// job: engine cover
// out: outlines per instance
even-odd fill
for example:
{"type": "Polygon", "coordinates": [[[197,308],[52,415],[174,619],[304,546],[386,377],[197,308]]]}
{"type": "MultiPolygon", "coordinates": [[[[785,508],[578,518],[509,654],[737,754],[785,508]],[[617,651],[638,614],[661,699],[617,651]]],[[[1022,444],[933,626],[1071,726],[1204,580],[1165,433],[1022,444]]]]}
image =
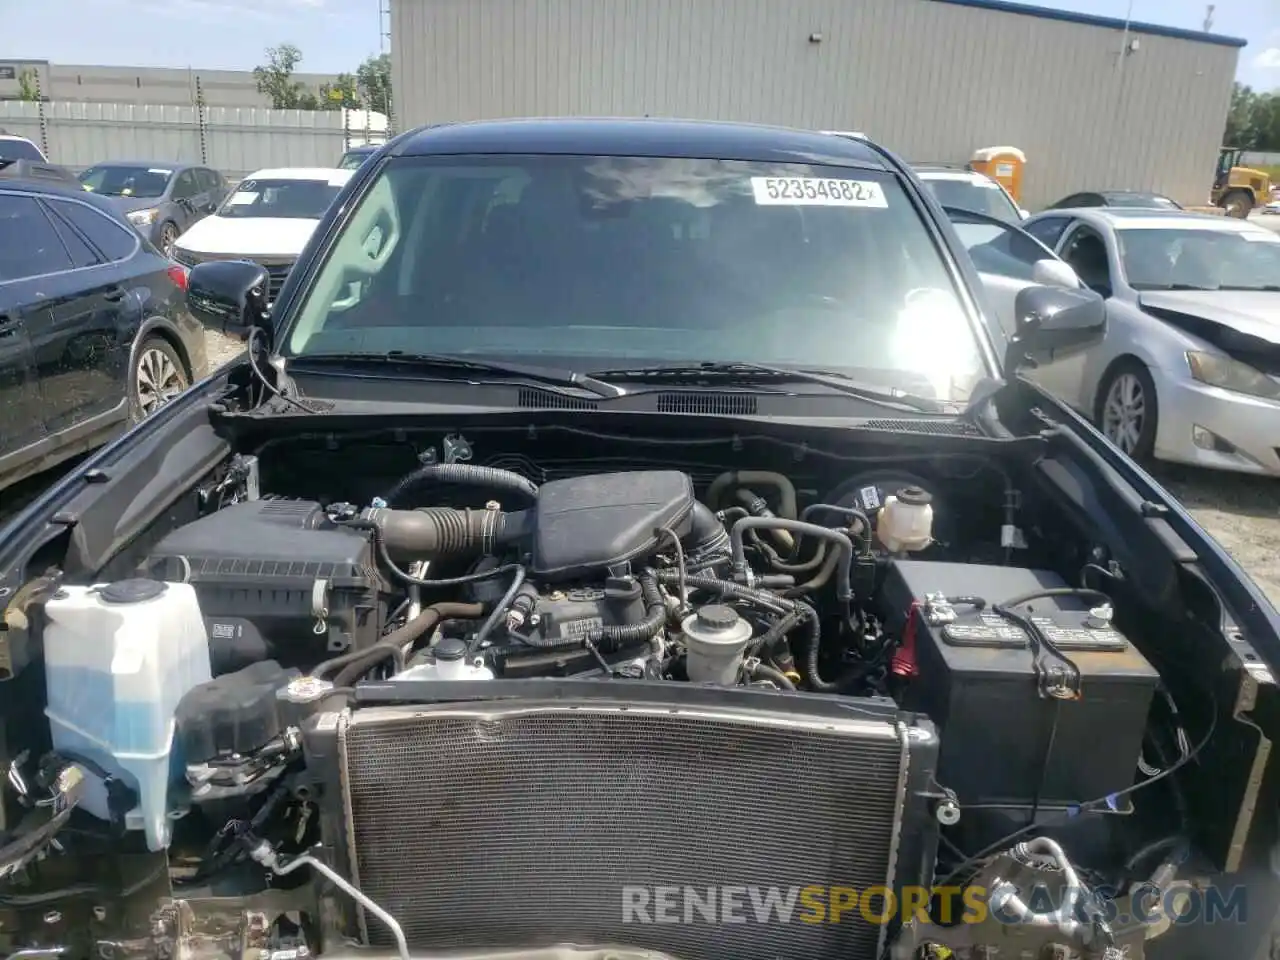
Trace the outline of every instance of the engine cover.
{"type": "Polygon", "coordinates": [[[695,502],[691,477],[677,471],[638,471],[581,476],[544,483],[538,492],[532,571],[534,578],[545,583],[578,580],[597,575],[610,566],[637,559],[656,551],[661,545],[658,529],[669,530],[681,539],[690,531],[695,502]]]}
{"type": "MultiPolygon", "coordinates": [[[[888,928],[870,924],[853,909],[837,923],[800,922],[760,922],[624,923],[624,897],[673,885],[699,892],[733,886],[785,892],[811,886],[856,888],[920,883],[935,844],[923,810],[938,745],[927,721],[898,714],[892,704],[742,690],[707,690],[665,682],[503,681],[503,701],[480,701],[482,685],[455,682],[442,694],[424,683],[416,697],[405,683],[362,686],[361,702],[379,698],[459,701],[364,707],[319,725],[336,736],[340,773],[330,778],[324,822],[346,825],[335,846],[359,887],[401,922],[412,947],[427,950],[614,944],[664,951],[685,960],[773,960],[781,956],[826,960],[874,960],[888,928]]],[[[335,744],[313,732],[308,765],[331,763],[335,744]]],[[[361,918],[360,928],[375,945],[390,945],[389,934],[375,918],[361,918]]]]}

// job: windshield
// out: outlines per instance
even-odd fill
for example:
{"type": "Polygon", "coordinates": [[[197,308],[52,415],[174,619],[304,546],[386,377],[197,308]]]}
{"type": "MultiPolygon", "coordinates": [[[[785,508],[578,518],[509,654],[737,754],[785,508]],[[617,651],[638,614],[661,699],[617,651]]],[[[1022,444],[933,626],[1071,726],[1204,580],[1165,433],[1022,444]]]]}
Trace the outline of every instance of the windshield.
{"type": "Polygon", "coordinates": [[[1179,289],[1273,289],[1280,286],[1280,234],[1262,230],[1244,232],[1220,230],[1200,230],[1182,227],[1165,229],[1120,229],[1118,235],[1121,257],[1129,285],[1138,290],[1179,289]]]}
{"type": "Polygon", "coordinates": [[[0,137],[0,160],[10,161],[25,160],[43,162],[44,158],[34,144],[24,139],[8,138],[0,137]]]}
{"type": "Polygon", "coordinates": [[[747,361],[831,370],[887,386],[959,401],[984,372],[979,343],[924,222],[892,175],[804,164],[621,157],[477,156],[397,159],[386,166],[362,198],[296,311],[285,355],[382,354],[391,351],[449,353],[562,365],[584,372],[651,363],[747,361]]]}
{"type": "Polygon", "coordinates": [[[218,211],[218,216],[224,218],[293,218],[320,219],[341,190],[341,183],[331,183],[325,180],[283,179],[251,179],[240,182],[218,211]]]}
{"type": "Polygon", "coordinates": [[[941,205],[978,212],[1012,223],[1019,223],[1021,218],[1018,210],[998,184],[991,180],[953,179],[948,178],[930,179],[921,179],[941,205]]]}
{"type": "Polygon", "coordinates": [[[173,174],[173,169],[140,165],[102,165],[91,167],[80,174],[79,179],[86,190],[102,195],[141,198],[157,198],[163,195],[173,174]]]}
{"type": "Polygon", "coordinates": [[[342,157],[338,165],[338,169],[347,170],[351,170],[358,169],[363,163],[367,159],[372,155],[373,151],[366,151],[355,150],[345,153],[342,157]]]}

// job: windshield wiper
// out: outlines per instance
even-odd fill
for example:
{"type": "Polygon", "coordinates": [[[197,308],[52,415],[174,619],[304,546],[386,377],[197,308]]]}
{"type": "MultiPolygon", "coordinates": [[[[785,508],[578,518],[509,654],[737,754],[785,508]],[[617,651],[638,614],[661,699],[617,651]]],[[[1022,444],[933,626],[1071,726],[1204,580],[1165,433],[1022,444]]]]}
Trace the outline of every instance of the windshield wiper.
{"type": "Polygon", "coordinates": [[[708,361],[692,364],[673,364],[595,371],[591,375],[619,379],[686,379],[713,377],[743,382],[753,375],[764,375],[771,379],[820,384],[845,394],[876,405],[925,413],[942,414],[950,412],[948,405],[934,399],[916,395],[894,388],[870,387],[842,374],[824,370],[797,369],[743,361],[708,361]]]}
{"type": "Polygon", "coordinates": [[[1215,289],[1222,291],[1243,292],[1280,292],[1280,284],[1262,284],[1260,285],[1223,285],[1215,289]]]}
{"type": "Polygon", "coordinates": [[[611,399],[625,395],[626,390],[587,374],[543,366],[482,359],[448,354],[420,353],[395,350],[380,354],[360,353],[329,353],[291,357],[290,362],[294,366],[315,363],[340,365],[349,364],[368,364],[409,365],[417,369],[427,369],[443,371],[463,371],[500,375],[563,387],[578,387],[599,397],[611,399]]]}

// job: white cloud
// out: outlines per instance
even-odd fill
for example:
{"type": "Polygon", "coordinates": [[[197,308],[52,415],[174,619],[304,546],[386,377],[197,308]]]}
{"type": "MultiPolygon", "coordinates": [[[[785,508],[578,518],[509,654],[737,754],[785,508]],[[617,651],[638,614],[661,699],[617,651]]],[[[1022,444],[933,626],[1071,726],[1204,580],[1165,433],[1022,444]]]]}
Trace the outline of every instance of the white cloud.
{"type": "Polygon", "coordinates": [[[1280,69],[1280,48],[1276,47],[1271,47],[1264,50],[1253,59],[1252,64],[1255,68],[1261,69],[1272,70],[1280,69]]]}

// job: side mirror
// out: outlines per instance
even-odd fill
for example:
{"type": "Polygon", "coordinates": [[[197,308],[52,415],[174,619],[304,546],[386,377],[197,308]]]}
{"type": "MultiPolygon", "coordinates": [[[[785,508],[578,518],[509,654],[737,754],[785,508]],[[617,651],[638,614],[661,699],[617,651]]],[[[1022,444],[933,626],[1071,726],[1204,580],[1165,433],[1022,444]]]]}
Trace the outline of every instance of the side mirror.
{"type": "Polygon", "coordinates": [[[1009,343],[1005,361],[1006,374],[1011,374],[1018,368],[1036,366],[1042,362],[1082,350],[1102,340],[1105,335],[1107,322],[1105,302],[1097,293],[1089,290],[1047,286],[1030,286],[1018,292],[1015,302],[1016,329],[1009,343]]]}
{"type": "Polygon", "coordinates": [[[269,276],[265,268],[253,262],[232,260],[201,263],[190,269],[187,287],[187,302],[190,312],[202,323],[232,334],[246,334],[250,328],[264,326],[267,316],[269,276]]]}
{"type": "Polygon", "coordinates": [[[1033,266],[1033,281],[1038,284],[1046,286],[1076,289],[1080,288],[1080,281],[1074,270],[1066,263],[1060,260],[1047,258],[1035,262],[1033,266]]]}

